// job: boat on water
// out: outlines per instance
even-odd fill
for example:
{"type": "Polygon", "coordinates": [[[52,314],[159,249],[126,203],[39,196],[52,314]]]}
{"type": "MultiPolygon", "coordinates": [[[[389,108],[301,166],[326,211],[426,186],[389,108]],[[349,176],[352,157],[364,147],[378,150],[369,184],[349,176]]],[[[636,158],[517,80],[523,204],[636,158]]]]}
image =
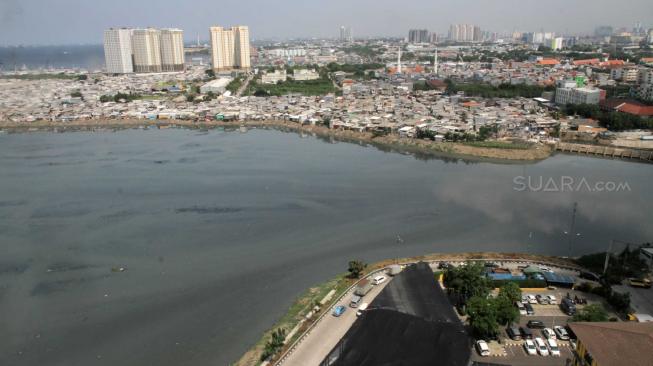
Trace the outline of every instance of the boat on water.
{"type": "Polygon", "coordinates": [[[249,130],[248,129],[246,126],[242,125],[243,126],[240,126],[239,130],[241,133],[245,133],[249,130]]]}

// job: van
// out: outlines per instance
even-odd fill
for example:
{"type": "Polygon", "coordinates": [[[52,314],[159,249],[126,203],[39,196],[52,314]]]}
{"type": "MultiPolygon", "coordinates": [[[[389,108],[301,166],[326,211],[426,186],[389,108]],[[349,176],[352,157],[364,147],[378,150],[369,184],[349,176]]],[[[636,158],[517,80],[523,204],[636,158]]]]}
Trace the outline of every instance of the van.
{"type": "Polygon", "coordinates": [[[560,307],[563,312],[569,316],[573,316],[576,312],[576,308],[574,303],[571,299],[564,297],[561,302],[560,307]]]}
{"type": "Polygon", "coordinates": [[[357,308],[361,302],[362,301],[362,297],[357,295],[353,295],[351,300],[349,306],[353,308],[357,308]]]}

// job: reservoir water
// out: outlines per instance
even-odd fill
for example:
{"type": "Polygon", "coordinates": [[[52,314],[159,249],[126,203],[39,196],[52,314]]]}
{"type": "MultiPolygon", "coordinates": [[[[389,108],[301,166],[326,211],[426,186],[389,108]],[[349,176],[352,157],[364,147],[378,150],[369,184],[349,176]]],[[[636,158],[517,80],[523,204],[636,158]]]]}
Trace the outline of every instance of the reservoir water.
{"type": "Polygon", "coordinates": [[[205,133],[188,130],[127,130],[114,133],[37,133],[0,135],[0,365],[226,365],[238,359],[305,289],[346,270],[346,261],[359,258],[368,261],[436,252],[501,251],[570,255],[605,250],[611,239],[640,243],[651,241],[653,212],[652,165],[560,154],[539,163],[507,164],[421,156],[383,151],[374,147],[276,131],[254,130],[247,133],[212,131],[205,133]],[[574,202],[578,204],[572,249],[567,237],[574,202]]]}

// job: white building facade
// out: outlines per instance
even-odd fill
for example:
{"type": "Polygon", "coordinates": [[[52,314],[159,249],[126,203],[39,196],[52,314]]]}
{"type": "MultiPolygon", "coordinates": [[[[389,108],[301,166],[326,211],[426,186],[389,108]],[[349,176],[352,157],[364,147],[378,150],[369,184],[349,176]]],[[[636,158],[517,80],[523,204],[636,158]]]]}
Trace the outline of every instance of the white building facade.
{"type": "Polygon", "coordinates": [[[162,72],[161,47],[161,33],[158,29],[149,28],[147,29],[136,29],[133,31],[132,42],[134,66],[134,71],[138,73],[162,72]]]}
{"type": "Polygon", "coordinates": [[[120,74],[133,73],[134,69],[132,59],[132,43],[131,39],[132,35],[132,30],[123,28],[119,29],[112,28],[104,31],[104,48],[106,67],[107,73],[114,74],[120,74]]]}
{"type": "Polygon", "coordinates": [[[213,69],[217,71],[242,70],[247,71],[251,68],[249,31],[247,26],[236,26],[229,28],[217,27],[210,27],[211,51],[213,69]]]}
{"type": "Polygon", "coordinates": [[[179,29],[161,29],[160,43],[162,71],[167,72],[180,71],[184,71],[185,65],[184,40],[183,35],[183,30],[179,29]]]}

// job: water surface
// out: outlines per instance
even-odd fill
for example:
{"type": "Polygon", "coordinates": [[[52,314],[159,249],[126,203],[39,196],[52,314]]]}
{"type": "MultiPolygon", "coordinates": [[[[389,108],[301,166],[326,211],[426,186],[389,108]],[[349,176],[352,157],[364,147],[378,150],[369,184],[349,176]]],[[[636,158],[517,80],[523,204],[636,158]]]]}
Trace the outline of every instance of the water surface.
{"type": "Polygon", "coordinates": [[[565,255],[604,250],[612,239],[636,242],[651,241],[653,230],[649,224],[653,215],[650,165],[561,154],[537,164],[500,164],[449,159],[425,159],[349,143],[335,143],[299,134],[257,130],[242,134],[237,132],[172,130],[150,131],[127,130],[114,133],[38,133],[0,136],[0,365],[225,365],[236,360],[287,308],[294,298],[310,286],[345,271],[347,260],[358,258],[368,261],[435,252],[486,251],[513,251],[565,255]],[[591,183],[599,181],[628,182],[629,192],[517,192],[514,178],[520,176],[585,179],[591,183]],[[565,232],[569,227],[573,202],[578,202],[575,241],[570,252],[565,232]]]}

